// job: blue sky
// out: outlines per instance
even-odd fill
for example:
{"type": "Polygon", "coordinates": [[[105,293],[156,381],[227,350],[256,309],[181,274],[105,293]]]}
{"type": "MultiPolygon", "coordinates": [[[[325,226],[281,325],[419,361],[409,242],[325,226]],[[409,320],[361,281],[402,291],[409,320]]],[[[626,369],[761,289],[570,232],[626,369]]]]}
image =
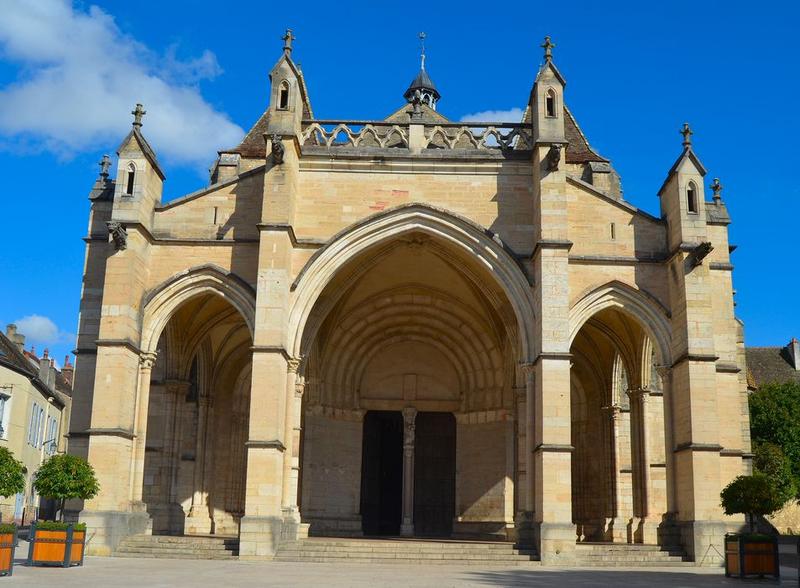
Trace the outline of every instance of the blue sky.
{"type": "Polygon", "coordinates": [[[621,175],[627,200],[658,215],[657,190],[680,150],[679,126],[685,121],[692,123],[696,150],[712,177],[720,177],[734,223],[730,226],[738,316],[745,321],[747,345],[781,345],[800,333],[798,246],[800,184],[795,180],[798,159],[800,67],[795,25],[800,19],[800,2],[570,2],[436,3],[328,2],[238,2],[235,10],[217,2],[71,2],[67,0],[7,0],[0,28],[0,165],[3,229],[0,233],[0,322],[21,321],[38,351],[47,345],[59,362],[74,345],[89,204],[87,198],[102,153],[112,154],[129,128],[132,105],[141,100],[148,112],[143,130],[155,148],[166,171],[165,201],[204,186],[217,148],[231,147],[266,107],[269,70],[280,54],[282,31],[291,26],[296,35],[294,58],[302,65],[317,118],[383,118],[402,104],[402,94],[418,68],[418,31],[427,32],[427,68],[443,96],[438,109],[453,120],[484,111],[511,111],[524,106],[542,54],[539,45],[545,33],[553,37],[555,61],[567,79],[566,100],[593,146],[611,160],[621,175]]]}

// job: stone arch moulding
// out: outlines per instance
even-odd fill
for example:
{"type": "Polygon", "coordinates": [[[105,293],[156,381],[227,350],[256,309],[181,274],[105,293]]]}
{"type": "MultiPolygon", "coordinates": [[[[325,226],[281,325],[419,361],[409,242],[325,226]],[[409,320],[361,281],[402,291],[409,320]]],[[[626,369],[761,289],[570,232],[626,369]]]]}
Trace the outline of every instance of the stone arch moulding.
{"type": "Polygon", "coordinates": [[[143,352],[155,352],[159,337],[169,320],[182,304],[191,298],[203,293],[211,293],[220,296],[228,302],[240,313],[248,328],[252,337],[254,333],[255,319],[255,292],[249,284],[237,276],[212,263],[187,269],[171,277],[145,294],[142,302],[141,325],[141,340],[140,347],[143,352]]]}
{"type": "Polygon", "coordinates": [[[661,365],[671,365],[671,331],[668,311],[656,300],[646,293],[620,281],[614,280],[590,291],[582,297],[571,307],[569,317],[571,346],[576,336],[587,320],[600,311],[609,308],[617,308],[637,319],[644,330],[653,342],[661,365]]]}
{"type": "Polygon", "coordinates": [[[514,311],[518,326],[520,361],[527,362],[535,357],[532,345],[534,317],[534,302],[528,280],[513,255],[485,228],[469,220],[432,206],[420,204],[410,204],[393,208],[368,217],[338,233],[309,259],[292,286],[294,294],[288,319],[287,350],[294,356],[303,356],[302,341],[306,324],[320,294],[337,273],[359,255],[393,239],[412,232],[420,232],[452,247],[466,252],[483,266],[501,287],[514,311]]]}

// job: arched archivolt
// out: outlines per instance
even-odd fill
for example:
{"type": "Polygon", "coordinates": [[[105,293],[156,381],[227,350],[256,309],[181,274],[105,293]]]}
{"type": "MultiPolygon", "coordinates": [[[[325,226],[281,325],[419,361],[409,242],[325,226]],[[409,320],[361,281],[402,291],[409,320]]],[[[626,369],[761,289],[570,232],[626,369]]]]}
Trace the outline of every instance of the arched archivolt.
{"type": "Polygon", "coordinates": [[[517,262],[498,240],[493,239],[486,229],[466,219],[427,205],[415,204],[399,207],[373,215],[355,224],[334,236],[323,248],[316,252],[301,271],[293,286],[294,294],[288,320],[287,348],[295,356],[305,356],[308,350],[302,347],[312,345],[313,337],[303,337],[309,317],[319,296],[339,271],[358,256],[402,235],[413,232],[426,234],[479,262],[496,281],[505,293],[514,311],[518,328],[520,361],[528,361],[533,357],[532,340],[534,317],[533,313],[534,303],[528,281],[517,262]]]}
{"type": "Polygon", "coordinates": [[[144,297],[142,307],[141,349],[145,352],[152,352],[156,350],[159,337],[175,312],[187,301],[196,296],[206,293],[214,294],[221,297],[233,306],[241,315],[250,332],[251,339],[254,331],[255,315],[255,293],[248,284],[236,276],[215,265],[210,264],[191,268],[172,277],[147,293],[144,297]]]}
{"type": "Polygon", "coordinates": [[[570,344],[572,344],[582,327],[596,314],[604,309],[613,308],[621,310],[634,318],[653,342],[659,362],[663,365],[671,365],[671,333],[668,313],[659,303],[645,293],[619,281],[612,281],[589,292],[576,302],[570,310],[570,344]]]}

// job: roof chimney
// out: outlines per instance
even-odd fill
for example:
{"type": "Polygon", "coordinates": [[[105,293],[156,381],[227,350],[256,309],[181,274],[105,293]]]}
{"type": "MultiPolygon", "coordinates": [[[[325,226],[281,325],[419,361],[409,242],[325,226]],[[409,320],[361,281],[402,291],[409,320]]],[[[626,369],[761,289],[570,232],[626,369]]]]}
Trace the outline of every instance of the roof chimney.
{"type": "Polygon", "coordinates": [[[17,332],[17,326],[14,324],[8,324],[6,330],[6,336],[11,342],[15,344],[20,352],[24,351],[25,336],[17,332]]]}
{"type": "Polygon", "coordinates": [[[64,364],[61,371],[62,375],[67,382],[71,389],[73,382],[74,368],[70,361],[70,356],[66,355],[64,360],[64,364]]]}
{"type": "Polygon", "coordinates": [[[786,348],[788,354],[791,362],[795,370],[800,371],[800,341],[796,338],[792,338],[786,348]]]}

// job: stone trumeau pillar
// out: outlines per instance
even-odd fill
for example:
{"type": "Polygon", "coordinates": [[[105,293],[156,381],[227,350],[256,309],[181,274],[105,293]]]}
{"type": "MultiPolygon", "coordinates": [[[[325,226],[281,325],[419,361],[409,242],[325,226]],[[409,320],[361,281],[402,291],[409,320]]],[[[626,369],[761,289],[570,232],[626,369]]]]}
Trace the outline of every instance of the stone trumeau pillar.
{"type": "Polygon", "coordinates": [[[269,110],[269,125],[265,134],[266,162],[258,263],[256,318],[253,350],[249,432],[247,444],[247,473],[245,511],[240,527],[240,558],[245,559],[270,558],[281,541],[295,539],[300,523],[295,500],[284,499],[284,491],[290,491],[293,485],[284,483],[283,477],[291,470],[291,439],[287,438],[286,418],[294,420],[294,389],[290,389],[288,373],[297,366],[285,346],[289,297],[292,278],[292,226],[299,169],[299,138],[303,116],[309,109],[300,72],[291,59],[292,32],[287,30],[283,54],[270,73],[271,88],[269,110]]]}
{"type": "MultiPolygon", "coordinates": [[[[140,308],[147,281],[153,210],[160,202],[164,177],[154,152],[141,133],[143,108],[136,105],[133,127],[118,149],[119,159],[110,218],[104,228],[107,242],[104,275],[101,283],[88,273],[85,279],[84,302],[88,301],[87,282],[102,287],[102,302],[96,341],[96,362],[92,387],[85,380],[81,382],[70,436],[78,440],[78,451],[84,452],[96,470],[101,490],[97,497],[86,502],[79,516],[97,533],[88,547],[89,553],[107,554],[113,551],[121,538],[128,534],[145,532],[149,527],[149,518],[142,500],[143,472],[150,376],[156,354],[140,350],[140,308]]],[[[101,264],[98,259],[87,259],[87,272],[101,272],[101,264]]],[[[79,356],[89,353],[90,343],[85,339],[79,342],[79,356]]],[[[82,330],[91,331],[91,323],[81,316],[82,330]]],[[[91,228],[93,237],[103,229],[99,225],[91,228]]],[[[88,377],[81,366],[81,379],[88,377]]]]}
{"type": "Polygon", "coordinates": [[[527,394],[529,421],[527,427],[530,451],[528,461],[529,481],[532,485],[533,510],[530,537],[538,549],[543,562],[568,562],[574,555],[576,536],[572,520],[571,485],[570,359],[569,320],[568,253],[572,243],[568,239],[566,181],[563,160],[566,143],[564,132],[564,79],[553,63],[551,53],[552,45],[548,36],[544,42],[545,62],[538,74],[530,98],[531,117],[535,142],[533,151],[534,221],[536,240],[532,259],[536,324],[532,365],[526,368],[530,373],[527,394]]]}
{"type": "MultiPolygon", "coordinates": [[[[717,205],[705,201],[703,181],[706,171],[692,149],[691,130],[684,124],[683,152],[671,169],[665,182],[659,192],[662,216],[667,221],[669,250],[668,275],[672,329],[672,363],[663,379],[669,387],[664,392],[671,406],[673,465],[671,476],[674,485],[672,506],[686,551],[699,563],[720,564],[724,551],[723,538],[728,526],[737,522],[723,515],[720,505],[720,491],[730,475],[723,472],[721,455],[728,449],[722,445],[723,437],[721,416],[727,397],[732,394],[736,409],[734,422],[740,423],[736,350],[736,327],[730,303],[724,305],[727,316],[720,326],[715,324],[715,298],[733,299],[728,281],[727,292],[715,291],[712,272],[717,272],[715,258],[728,262],[727,235],[722,243],[712,237],[713,229],[707,223],[717,205]],[[729,337],[718,338],[714,330],[730,330],[729,337]],[[723,360],[719,345],[723,346],[728,365],[723,360]],[[719,388],[719,379],[728,381],[719,388]]],[[[743,450],[741,432],[737,429],[732,449],[738,452],[736,458],[740,468],[743,450]]]]}

